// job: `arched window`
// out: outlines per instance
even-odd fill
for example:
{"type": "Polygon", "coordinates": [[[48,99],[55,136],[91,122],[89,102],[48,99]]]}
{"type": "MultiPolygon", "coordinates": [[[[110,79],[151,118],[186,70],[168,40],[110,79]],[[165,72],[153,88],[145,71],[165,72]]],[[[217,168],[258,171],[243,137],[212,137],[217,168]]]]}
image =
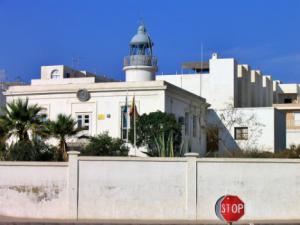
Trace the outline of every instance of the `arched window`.
{"type": "Polygon", "coordinates": [[[60,74],[58,70],[56,69],[52,71],[51,74],[51,79],[59,79],[60,78],[60,74]]]}

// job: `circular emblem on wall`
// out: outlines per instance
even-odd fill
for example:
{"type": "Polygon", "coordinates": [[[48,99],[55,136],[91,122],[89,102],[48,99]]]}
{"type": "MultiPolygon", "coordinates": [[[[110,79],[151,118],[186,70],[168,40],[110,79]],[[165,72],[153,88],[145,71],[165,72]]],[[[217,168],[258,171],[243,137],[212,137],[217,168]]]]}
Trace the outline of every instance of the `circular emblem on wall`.
{"type": "Polygon", "coordinates": [[[90,93],[85,89],[79,89],[77,92],[77,97],[80,101],[84,102],[89,100],[90,98],[90,93]]]}

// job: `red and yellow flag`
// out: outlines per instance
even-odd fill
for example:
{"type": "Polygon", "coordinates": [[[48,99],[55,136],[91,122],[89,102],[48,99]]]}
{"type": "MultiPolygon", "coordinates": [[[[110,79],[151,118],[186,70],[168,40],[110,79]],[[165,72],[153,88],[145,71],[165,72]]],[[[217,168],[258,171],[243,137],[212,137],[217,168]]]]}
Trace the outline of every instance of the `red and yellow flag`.
{"type": "Polygon", "coordinates": [[[139,116],[135,102],[135,96],[133,96],[132,104],[130,110],[129,115],[132,116],[138,117],[139,116]]]}

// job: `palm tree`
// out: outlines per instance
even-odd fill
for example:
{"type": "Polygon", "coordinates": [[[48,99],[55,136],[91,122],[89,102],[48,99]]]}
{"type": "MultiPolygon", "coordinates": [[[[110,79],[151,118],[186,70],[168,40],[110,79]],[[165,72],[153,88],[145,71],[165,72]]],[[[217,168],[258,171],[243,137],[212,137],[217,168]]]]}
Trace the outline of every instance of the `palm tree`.
{"type": "Polygon", "coordinates": [[[0,124],[0,144],[4,144],[6,139],[6,132],[4,127],[3,124],[0,124]]]}
{"type": "Polygon", "coordinates": [[[29,105],[27,98],[24,102],[21,98],[8,103],[7,103],[6,107],[1,108],[3,113],[0,117],[0,123],[6,131],[6,138],[10,138],[12,136],[16,137],[20,141],[29,141],[29,132],[31,132],[33,136],[36,135],[42,131],[43,124],[43,120],[46,115],[42,115],[41,112],[44,109],[36,104],[34,105],[29,105]]]}
{"type": "Polygon", "coordinates": [[[80,131],[84,129],[80,128],[77,128],[77,122],[73,119],[72,119],[70,115],[68,116],[61,114],[59,114],[56,120],[57,121],[49,121],[48,126],[48,128],[50,135],[58,139],[59,140],[58,151],[60,157],[65,161],[67,161],[67,144],[66,139],[75,135],[80,131]]]}
{"type": "Polygon", "coordinates": [[[1,123],[0,126],[0,161],[3,160],[5,160],[6,156],[6,148],[5,144],[6,138],[6,133],[5,129],[1,123]]]}

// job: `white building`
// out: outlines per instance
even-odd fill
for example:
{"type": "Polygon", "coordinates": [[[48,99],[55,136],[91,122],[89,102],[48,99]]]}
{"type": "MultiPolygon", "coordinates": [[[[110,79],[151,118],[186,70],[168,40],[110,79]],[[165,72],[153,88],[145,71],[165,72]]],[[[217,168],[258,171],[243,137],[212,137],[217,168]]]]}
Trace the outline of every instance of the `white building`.
{"type": "Polygon", "coordinates": [[[7,90],[9,86],[19,85],[23,85],[23,83],[21,82],[0,82],[0,107],[2,107],[6,105],[6,98],[4,94],[6,90],[7,90]]]}
{"type": "Polygon", "coordinates": [[[231,151],[237,149],[255,149],[272,152],[285,149],[286,145],[286,134],[284,113],[273,107],[273,82],[271,77],[264,75],[258,70],[251,70],[248,65],[240,65],[232,58],[218,58],[217,54],[213,54],[212,58],[208,62],[190,63],[183,64],[183,68],[193,69],[197,73],[191,74],[169,75],[164,75],[156,76],[156,80],[164,80],[189,91],[205,98],[211,107],[207,116],[208,128],[207,141],[209,150],[231,151]]]}
{"type": "Polygon", "coordinates": [[[286,131],[287,147],[290,147],[292,145],[300,145],[300,88],[299,84],[284,84],[278,81],[274,84],[274,89],[276,89],[274,102],[274,107],[286,113],[286,126],[287,130],[286,131]]]}
{"type": "Polygon", "coordinates": [[[186,144],[186,150],[190,150],[204,155],[206,150],[205,121],[206,110],[208,106],[204,98],[201,97],[164,81],[155,81],[155,72],[157,68],[156,58],[152,56],[152,46],[153,44],[145,30],[144,26],[140,26],[137,34],[131,39],[131,54],[124,61],[124,70],[126,74],[126,82],[112,82],[102,77],[95,76],[86,72],[78,71],[72,69],[64,66],[43,66],[41,69],[41,79],[32,80],[30,85],[18,86],[9,87],[5,94],[8,102],[18,98],[28,98],[30,104],[38,104],[45,108],[45,112],[51,120],[55,120],[59,113],[70,114],[77,120],[79,125],[87,127],[86,134],[93,136],[107,131],[111,136],[126,139],[126,127],[128,123],[123,123],[127,118],[123,111],[126,104],[126,98],[128,99],[127,103],[130,107],[134,95],[137,108],[139,114],[154,112],[158,110],[169,113],[173,113],[179,121],[184,121],[183,132],[183,139],[186,144]]]}
{"type": "Polygon", "coordinates": [[[6,103],[6,99],[4,95],[3,94],[3,93],[6,89],[6,85],[5,85],[2,83],[0,83],[0,107],[4,106],[6,103]]]}
{"type": "Polygon", "coordinates": [[[124,137],[121,126],[122,122],[121,110],[125,103],[126,95],[130,100],[134,94],[137,100],[139,113],[148,113],[158,110],[175,114],[179,121],[184,121],[183,135],[189,149],[204,154],[206,148],[210,151],[218,150],[223,151],[231,151],[237,149],[255,149],[272,152],[282,150],[291,144],[300,144],[300,97],[299,84],[282,84],[277,81],[273,81],[271,75],[264,75],[261,71],[252,69],[247,65],[240,65],[232,58],[220,58],[214,53],[209,62],[187,63],[183,64],[183,68],[194,70],[193,74],[160,75],[154,76],[157,69],[157,60],[152,53],[153,42],[148,35],[144,26],[140,26],[136,35],[130,41],[130,55],[124,58],[125,82],[112,82],[104,77],[98,77],[85,71],[77,71],[65,66],[44,66],[41,70],[41,79],[32,80],[30,86],[10,87],[6,93],[8,101],[20,97],[24,98],[28,97],[30,102],[40,104],[46,108],[50,119],[55,119],[58,113],[64,113],[73,115],[75,119],[86,118],[89,129],[88,134],[93,135],[106,131],[114,137],[124,137]],[[88,100],[82,101],[75,96],[88,96],[88,100]],[[207,102],[211,106],[206,114],[207,102]]]}

